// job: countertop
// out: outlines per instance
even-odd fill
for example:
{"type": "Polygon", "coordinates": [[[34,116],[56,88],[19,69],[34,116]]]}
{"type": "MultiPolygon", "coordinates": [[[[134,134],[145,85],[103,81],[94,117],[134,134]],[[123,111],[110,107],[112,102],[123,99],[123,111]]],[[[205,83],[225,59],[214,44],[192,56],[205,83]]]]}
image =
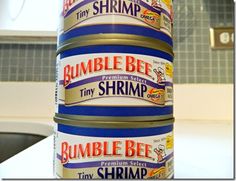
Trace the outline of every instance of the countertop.
{"type": "MultiPolygon", "coordinates": [[[[176,120],[175,123],[175,178],[182,179],[197,179],[210,178],[212,179],[233,178],[233,165],[234,161],[233,150],[233,121],[195,120],[176,120]]],[[[0,178],[54,178],[53,173],[53,136],[49,136],[49,137],[41,141],[4,162],[0,166],[0,178]]]]}

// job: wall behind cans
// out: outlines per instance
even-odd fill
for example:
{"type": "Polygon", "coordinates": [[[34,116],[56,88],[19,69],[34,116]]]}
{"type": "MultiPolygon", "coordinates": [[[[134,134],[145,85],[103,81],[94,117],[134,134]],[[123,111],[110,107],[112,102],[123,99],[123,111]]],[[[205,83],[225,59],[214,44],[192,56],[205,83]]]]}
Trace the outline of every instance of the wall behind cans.
{"type": "Polygon", "coordinates": [[[0,44],[0,81],[21,81],[48,82],[55,81],[55,67],[56,45],[34,44],[0,44]]]}
{"type": "Polygon", "coordinates": [[[21,30],[30,31],[54,31],[57,29],[58,15],[57,17],[58,12],[59,0],[1,0],[0,3],[0,30],[12,30],[17,31],[21,30]]]}
{"type": "Polygon", "coordinates": [[[174,2],[175,19],[174,23],[175,67],[175,83],[233,83],[233,50],[212,50],[210,47],[210,36],[209,27],[233,27],[234,11],[234,4],[233,0],[178,0],[174,2]]]}

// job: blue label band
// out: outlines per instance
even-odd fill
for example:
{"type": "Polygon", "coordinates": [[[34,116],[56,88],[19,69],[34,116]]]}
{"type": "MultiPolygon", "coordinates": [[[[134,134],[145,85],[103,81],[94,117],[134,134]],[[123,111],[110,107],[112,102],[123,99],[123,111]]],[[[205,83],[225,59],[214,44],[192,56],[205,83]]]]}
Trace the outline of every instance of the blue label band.
{"type": "MultiPolygon", "coordinates": [[[[89,78],[79,81],[72,83],[64,89],[69,89],[83,85],[87,84],[88,83],[100,81],[102,80],[102,76],[96,76],[98,77],[93,77],[89,78]]],[[[173,83],[171,82],[163,82],[159,84],[157,84],[147,79],[142,79],[146,81],[146,84],[155,88],[164,89],[166,85],[167,86],[173,86],[173,83]]],[[[126,76],[130,78],[127,80],[131,80],[131,75],[121,74],[115,74],[118,76],[126,76]]],[[[63,85],[63,80],[58,81],[63,85]]],[[[105,76],[111,76],[114,74],[108,74],[105,76]]],[[[137,77],[141,79],[141,77],[137,76],[135,77],[137,77]]]]}
{"type": "Polygon", "coordinates": [[[142,26],[126,25],[120,24],[104,24],[102,25],[97,25],[85,26],[73,29],[67,32],[62,34],[59,38],[59,44],[61,44],[66,41],[70,39],[75,38],[81,36],[97,34],[104,33],[108,34],[111,33],[127,34],[134,35],[144,36],[160,40],[167,43],[168,44],[173,47],[173,42],[171,37],[161,31],[158,31],[151,28],[147,28],[142,26]]]}
{"type": "Polygon", "coordinates": [[[97,137],[120,137],[118,138],[127,137],[134,137],[151,136],[163,134],[171,132],[173,129],[173,124],[171,125],[159,127],[149,128],[126,128],[122,129],[106,128],[88,128],[73,126],[68,125],[58,124],[58,131],[64,133],[68,134],[84,136],[97,137]]]}
{"type": "Polygon", "coordinates": [[[173,106],[157,107],[158,106],[152,107],[117,107],[93,106],[71,106],[59,105],[58,113],[61,114],[79,115],[82,116],[109,116],[114,117],[119,116],[123,117],[142,116],[160,116],[173,114],[173,106]]]}
{"type": "Polygon", "coordinates": [[[162,51],[149,48],[140,47],[123,45],[97,45],[95,46],[88,46],[75,48],[63,51],[60,55],[60,59],[66,58],[67,57],[79,55],[83,54],[100,53],[127,53],[140,54],[144,55],[153,56],[165,59],[171,62],[173,62],[173,56],[172,56],[169,54],[162,51]]]}
{"type": "MultiPolygon", "coordinates": [[[[101,80],[101,76],[97,76],[99,77],[94,77],[86,79],[73,83],[66,87],[66,89],[68,89],[78,86],[86,84],[88,82],[92,82],[101,80]]],[[[157,85],[152,82],[148,80],[146,80],[150,86],[152,86],[156,88],[160,87],[163,88],[166,86],[170,86],[173,87],[173,83],[171,82],[163,82],[158,85],[157,85]]],[[[64,80],[59,80],[59,85],[63,85],[64,84],[64,80]]],[[[125,75],[126,76],[128,75],[122,74],[115,74],[119,76],[125,75]]],[[[112,76],[112,74],[108,75],[106,76],[112,76]]],[[[137,75],[136,77],[138,77],[137,75]]]]}

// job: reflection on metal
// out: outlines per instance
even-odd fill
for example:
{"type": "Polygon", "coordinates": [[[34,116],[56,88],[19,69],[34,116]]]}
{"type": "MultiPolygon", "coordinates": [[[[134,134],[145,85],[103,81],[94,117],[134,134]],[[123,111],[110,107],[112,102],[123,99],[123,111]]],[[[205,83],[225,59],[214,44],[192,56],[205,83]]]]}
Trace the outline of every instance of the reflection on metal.
{"type": "Polygon", "coordinates": [[[216,28],[210,28],[210,38],[211,48],[216,49],[233,49],[234,45],[234,28],[232,27],[218,27],[216,28]]]}

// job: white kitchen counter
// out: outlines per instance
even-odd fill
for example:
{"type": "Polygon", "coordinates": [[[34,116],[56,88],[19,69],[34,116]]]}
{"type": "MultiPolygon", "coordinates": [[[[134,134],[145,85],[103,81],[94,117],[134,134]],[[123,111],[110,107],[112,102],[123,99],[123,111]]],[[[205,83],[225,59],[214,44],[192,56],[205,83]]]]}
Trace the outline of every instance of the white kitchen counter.
{"type": "MultiPolygon", "coordinates": [[[[233,154],[233,121],[218,121],[176,120],[175,125],[175,178],[181,179],[182,178],[192,178],[196,179],[209,178],[233,178],[233,163],[234,159],[233,154]]],[[[51,136],[25,150],[6,161],[0,164],[0,178],[53,178],[53,136],[51,136]]]]}

